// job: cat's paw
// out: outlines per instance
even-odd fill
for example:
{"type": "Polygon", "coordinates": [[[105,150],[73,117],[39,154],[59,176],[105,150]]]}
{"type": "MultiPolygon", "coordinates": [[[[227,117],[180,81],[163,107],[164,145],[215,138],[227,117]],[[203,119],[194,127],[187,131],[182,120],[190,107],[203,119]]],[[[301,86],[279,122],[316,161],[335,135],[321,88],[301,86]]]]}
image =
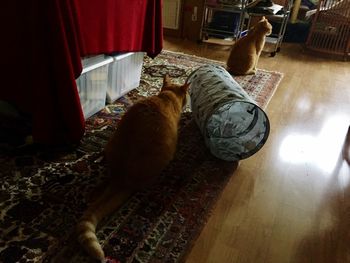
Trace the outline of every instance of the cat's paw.
{"type": "Polygon", "coordinates": [[[251,70],[247,72],[246,75],[255,75],[256,74],[256,70],[251,70]]]}

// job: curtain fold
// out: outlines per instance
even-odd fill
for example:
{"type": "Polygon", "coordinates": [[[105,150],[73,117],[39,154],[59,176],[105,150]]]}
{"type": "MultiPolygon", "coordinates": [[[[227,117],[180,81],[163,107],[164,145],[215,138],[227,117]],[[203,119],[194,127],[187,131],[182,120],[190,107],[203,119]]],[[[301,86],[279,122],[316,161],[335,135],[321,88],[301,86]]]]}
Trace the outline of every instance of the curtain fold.
{"type": "Polygon", "coordinates": [[[144,51],[154,58],[162,49],[161,1],[153,0],[144,1],[114,0],[56,0],[46,1],[42,0],[22,1],[5,1],[1,9],[0,28],[3,35],[0,47],[3,52],[1,63],[1,72],[3,76],[2,86],[0,90],[0,99],[9,102],[22,112],[30,116],[32,123],[32,132],[35,143],[54,144],[79,142],[84,133],[85,123],[75,79],[82,73],[81,57],[97,54],[106,54],[115,52],[144,51]]]}

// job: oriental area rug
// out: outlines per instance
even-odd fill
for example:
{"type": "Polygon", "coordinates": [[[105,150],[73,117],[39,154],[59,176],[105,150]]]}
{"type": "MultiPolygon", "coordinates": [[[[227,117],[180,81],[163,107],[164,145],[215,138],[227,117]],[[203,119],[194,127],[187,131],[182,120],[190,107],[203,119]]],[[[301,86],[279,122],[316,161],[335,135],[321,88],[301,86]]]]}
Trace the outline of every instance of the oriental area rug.
{"type": "MultiPolygon", "coordinates": [[[[168,74],[175,82],[184,83],[188,75],[199,66],[210,63],[224,66],[220,62],[174,52],[164,51],[154,59],[145,56],[142,71],[140,86],[86,120],[86,132],[79,145],[52,149],[45,149],[34,145],[22,148],[5,148],[0,153],[0,262],[51,262],[94,262],[85,255],[75,240],[74,226],[86,207],[94,188],[105,179],[105,166],[101,157],[101,151],[126,109],[138,99],[158,93],[161,86],[163,74],[168,74]]],[[[175,158],[164,171],[155,185],[134,195],[115,213],[102,221],[98,228],[97,235],[104,249],[108,262],[131,262],[135,263],[166,262],[183,262],[206,222],[220,194],[237,167],[237,162],[226,162],[213,157],[205,145],[200,132],[187,109],[181,120],[178,149],[175,158]]],[[[260,106],[265,108],[282,78],[282,74],[259,69],[256,75],[233,77],[260,106]]]]}

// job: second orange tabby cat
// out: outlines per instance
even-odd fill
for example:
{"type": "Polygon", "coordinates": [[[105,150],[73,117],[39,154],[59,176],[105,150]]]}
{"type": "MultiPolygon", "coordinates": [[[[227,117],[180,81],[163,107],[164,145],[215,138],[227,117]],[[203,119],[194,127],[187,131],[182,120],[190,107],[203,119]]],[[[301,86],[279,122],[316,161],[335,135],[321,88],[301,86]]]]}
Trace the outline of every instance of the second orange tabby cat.
{"type": "Polygon", "coordinates": [[[238,75],[255,74],[258,61],[260,55],[265,43],[265,37],[272,33],[272,26],[265,17],[261,17],[263,18],[253,27],[248,31],[248,35],[241,38],[234,43],[231,49],[229,57],[227,61],[227,69],[230,73],[234,75],[238,75]]]}
{"type": "Polygon", "coordinates": [[[105,153],[110,179],[104,191],[98,199],[88,207],[77,226],[78,241],[90,256],[102,262],[104,259],[104,253],[96,236],[96,227],[99,221],[105,216],[111,213],[119,207],[131,194],[152,184],[172,159],[175,153],[176,149],[178,133],[178,125],[183,107],[186,102],[186,95],[189,84],[181,86],[172,84],[167,76],[164,79],[163,86],[159,94],[145,99],[134,104],[126,113],[121,120],[116,131],[106,146],[105,153]]]}

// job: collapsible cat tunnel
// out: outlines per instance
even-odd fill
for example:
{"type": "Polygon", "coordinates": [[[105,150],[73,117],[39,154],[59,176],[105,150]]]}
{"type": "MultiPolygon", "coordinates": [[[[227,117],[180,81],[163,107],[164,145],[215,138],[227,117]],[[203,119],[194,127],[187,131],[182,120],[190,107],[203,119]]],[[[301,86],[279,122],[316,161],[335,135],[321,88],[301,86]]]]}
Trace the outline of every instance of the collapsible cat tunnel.
{"type": "Polygon", "coordinates": [[[242,88],[223,67],[214,65],[205,65],[192,72],[187,81],[190,85],[191,107],[195,121],[199,127],[207,145],[213,155],[220,159],[227,161],[234,161],[244,159],[256,153],[265,143],[269,134],[270,126],[268,118],[266,114],[249,96],[242,88]]]}

